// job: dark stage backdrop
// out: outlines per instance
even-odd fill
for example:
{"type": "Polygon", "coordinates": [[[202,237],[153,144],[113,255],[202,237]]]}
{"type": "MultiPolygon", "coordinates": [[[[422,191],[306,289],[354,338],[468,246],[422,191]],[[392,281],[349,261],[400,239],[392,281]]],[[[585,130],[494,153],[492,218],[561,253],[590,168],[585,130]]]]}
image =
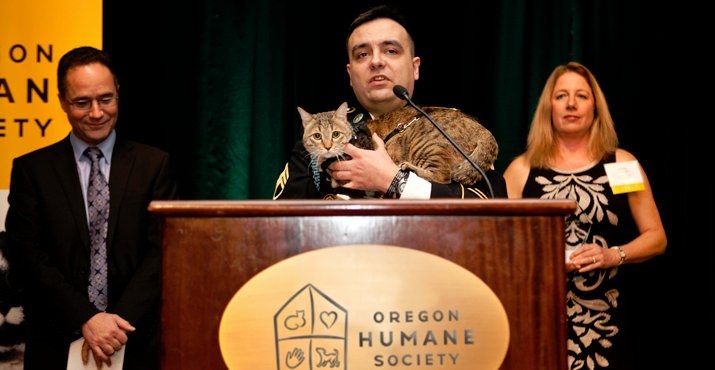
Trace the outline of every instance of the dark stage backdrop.
{"type": "MultiPolygon", "coordinates": [[[[709,176],[700,176],[711,167],[712,154],[704,154],[704,127],[712,124],[709,104],[696,104],[698,93],[693,89],[707,74],[698,63],[712,42],[701,36],[707,27],[697,21],[700,10],[677,8],[681,4],[623,0],[585,1],[569,0],[447,1],[430,2],[392,1],[410,18],[422,64],[414,98],[422,104],[456,107],[477,117],[493,132],[501,147],[496,167],[501,171],[523,150],[533,109],[545,81],[555,66],[574,60],[591,68],[606,94],[623,148],[635,154],[648,174],[670,240],[666,255],[637,266],[625,266],[634,277],[630,296],[635,297],[633,323],[638,329],[637,354],[645,368],[677,360],[682,368],[703,363],[713,344],[714,246],[708,234],[712,228],[713,186],[709,176]]],[[[345,32],[350,21],[373,2],[265,1],[216,0],[105,1],[104,45],[117,61],[122,100],[119,134],[163,148],[173,155],[183,199],[270,199],[276,181],[301,130],[296,105],[312,112],[331,110],[352,97],[346,70],[345,32]]]]}

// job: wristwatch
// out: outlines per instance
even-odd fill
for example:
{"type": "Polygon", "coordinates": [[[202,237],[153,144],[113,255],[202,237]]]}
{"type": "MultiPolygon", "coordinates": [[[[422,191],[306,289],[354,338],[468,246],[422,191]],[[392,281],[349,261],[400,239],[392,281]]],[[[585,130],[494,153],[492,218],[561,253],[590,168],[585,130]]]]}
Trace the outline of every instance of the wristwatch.
{"type": "Polygon", "coordinates": [[[611,249],[616,249],[618,252],[621,258],[619,264],[618,262],[618,266],[622,265],[624,262],[626,258],[626,253],[618,246],[613,246],[615,247],[611,247],[611,249]]]}
{"type": "Polygon", "coordinates": [[[400,179],[395,191],[396,197],[396,198],[400,199],[403,192],[405,187],[410,173],[409,171],[405,171],[405,175],[400,179]]]}
{"type": "Polygon", "coordinates": [[[385,193],[383,197],[388,199],[395,198],[399,199],[404,188],[409,172],[405,170],[399,169],[388,189],[385,193]]]}

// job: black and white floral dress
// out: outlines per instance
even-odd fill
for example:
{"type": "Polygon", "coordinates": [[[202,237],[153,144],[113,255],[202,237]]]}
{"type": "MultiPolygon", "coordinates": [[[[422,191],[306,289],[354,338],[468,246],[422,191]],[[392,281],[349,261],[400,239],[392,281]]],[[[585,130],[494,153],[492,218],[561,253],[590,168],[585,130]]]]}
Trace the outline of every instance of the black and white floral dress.
{"type": "MultiPolygon", "coordinates": [[[[622,266],[582,273],[574,272],[567,274],[566,300],[568,323],[568,363],[570,369],[621,369],[632,368],[633,364],[628,358],[633,356],[630,349],[626,310],[624,306],[623,287],[624,279],[622,266]]],[[[605,163],[613,162],[615,158],[611,155],[601,161],[595,162],[584,168],[572,171],[564,171],[556,169],[531,169],[522,194],[524,198],[557,199],[573,199],[579,204],[576,212],[566,218],[566,256],[586,241],[607,248],[627,243],[638,235],[630,211],[626,194],[613,195],[604,168],[605,163]]]]}

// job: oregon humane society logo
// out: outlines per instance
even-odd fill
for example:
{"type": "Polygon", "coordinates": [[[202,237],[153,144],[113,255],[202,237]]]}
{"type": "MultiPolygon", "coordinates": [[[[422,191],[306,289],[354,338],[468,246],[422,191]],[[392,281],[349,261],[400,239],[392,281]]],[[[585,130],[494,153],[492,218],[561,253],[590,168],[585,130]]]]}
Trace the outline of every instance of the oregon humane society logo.
{"type": "Polygon", "coordinates": [[[375,245],[357,245],[323,248],[293,256],[264,270],[243,285],[227,305],[219,326],[219,346],[228,369],[322,370],[327,369],[498,369],[505,358],[509,343],[509,324],[501,302],[486,284],[474,274],[454,263],[432,254],[402,247],[375,245]]]}
{"type": "Polygon", "coordinates": [[[322,368],[339,369],[346,369],[344,357],[347,351],[347,311],[309,283],[287,302],[275,316],[274,322],[276,342],[277,364],[279,369],[318,369],[322,368]]]}

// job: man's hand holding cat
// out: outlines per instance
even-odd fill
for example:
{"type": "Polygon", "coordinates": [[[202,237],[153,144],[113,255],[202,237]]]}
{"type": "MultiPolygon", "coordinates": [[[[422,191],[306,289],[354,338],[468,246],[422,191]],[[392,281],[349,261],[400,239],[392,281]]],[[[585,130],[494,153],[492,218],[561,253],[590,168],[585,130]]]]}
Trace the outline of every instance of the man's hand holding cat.
{"type": "Polygon", "coordinates": [[[332,177],[337,180],[349,180],[343,187],[344,188],[367,191],[371,191],[386,192],[399,169],[399,168],[392,160],[386,151],[384,143],[378,135],[373,133],[372,137],[375,144],[375,150],[360,149],[350,144],[346,145],[344,152],[353,158],[347,161],[337,161],[328,166],[332,171],[332,177]]]}

